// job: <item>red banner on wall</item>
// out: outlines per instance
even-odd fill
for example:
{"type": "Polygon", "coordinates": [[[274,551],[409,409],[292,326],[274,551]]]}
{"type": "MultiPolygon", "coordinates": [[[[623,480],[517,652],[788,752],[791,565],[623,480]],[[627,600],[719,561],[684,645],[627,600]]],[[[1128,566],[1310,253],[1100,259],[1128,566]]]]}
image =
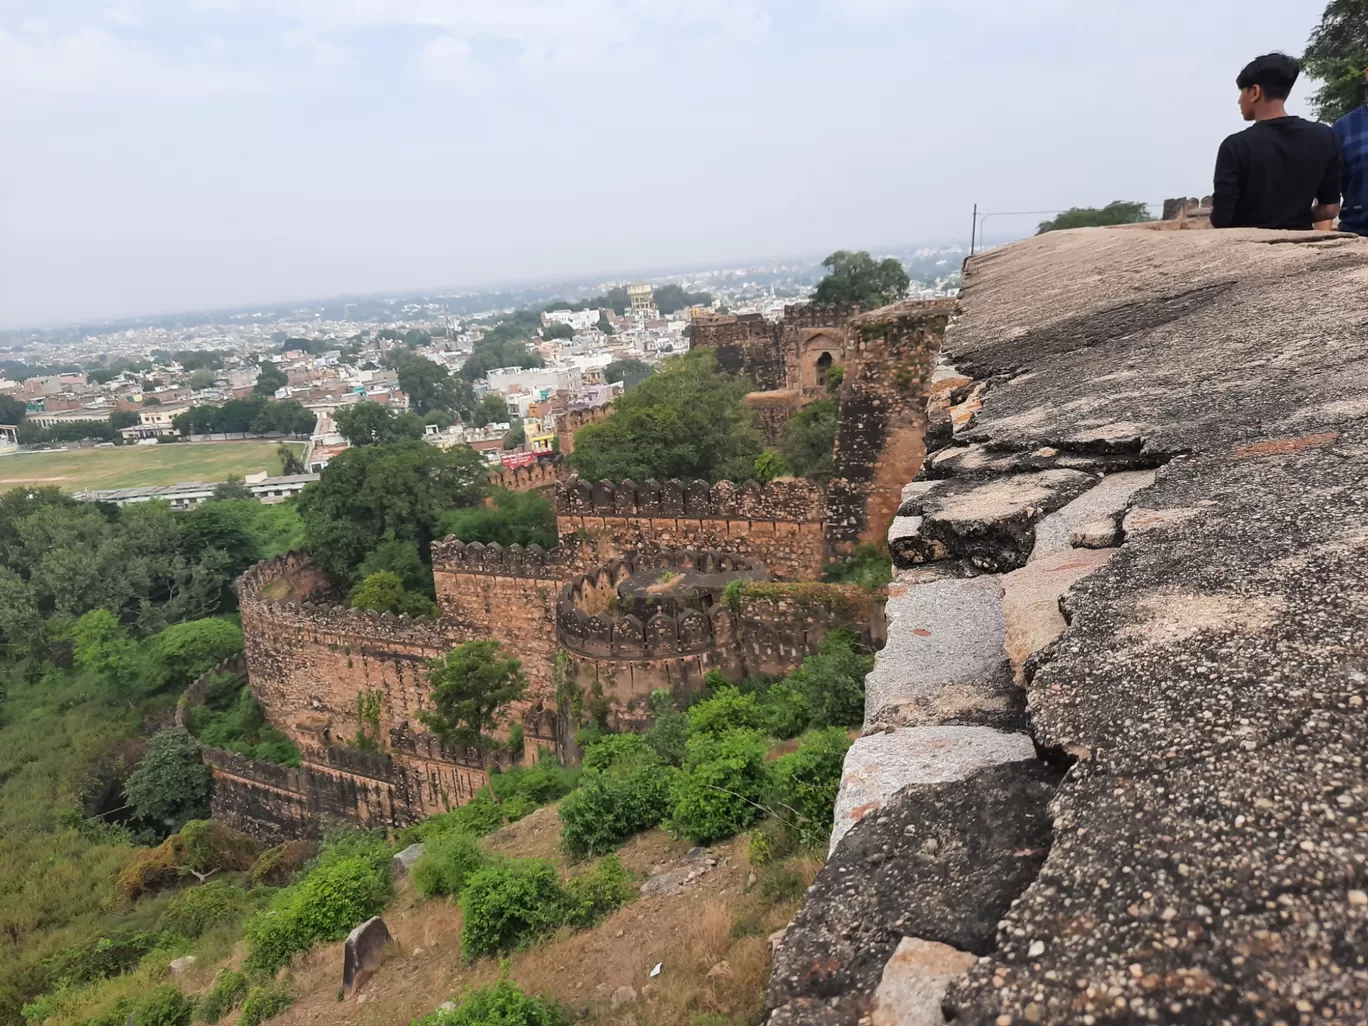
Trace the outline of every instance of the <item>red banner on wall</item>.
{"type": "Polygon", "coordinates": [[[513,468],[527,466],[536,462],[537,454],[534,452],[511,452],[501,454],[501,460],[504,466],[508,468],[513,468]]]}

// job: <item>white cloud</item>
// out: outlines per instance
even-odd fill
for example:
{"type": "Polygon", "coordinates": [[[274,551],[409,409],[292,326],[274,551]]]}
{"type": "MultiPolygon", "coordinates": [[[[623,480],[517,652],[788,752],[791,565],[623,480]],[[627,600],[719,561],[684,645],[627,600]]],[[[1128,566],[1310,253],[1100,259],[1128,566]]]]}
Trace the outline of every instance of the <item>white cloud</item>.
{"type": "Polygon", "coordinates": [[[438,82],[460,82],[469,81],[473,75],[472,61],[473,51],[471,46],[466,40],[443,34],[424,45],[421,52],[421,72],[426,79],[438,82]]]}

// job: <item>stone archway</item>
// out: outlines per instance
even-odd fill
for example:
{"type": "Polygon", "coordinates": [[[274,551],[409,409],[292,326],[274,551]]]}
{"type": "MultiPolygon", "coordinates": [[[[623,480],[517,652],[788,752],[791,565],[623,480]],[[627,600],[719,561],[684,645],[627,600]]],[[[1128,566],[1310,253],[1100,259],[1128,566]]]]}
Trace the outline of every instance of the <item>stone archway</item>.
{"type": "Polygon", "coordinates": [[[823,351],[815,363],[815,369],[816,379],[815,384],[819,387],[825,387],[827,384],[829,372],[833,362],[833,357],[829,351],[823,351]]]}

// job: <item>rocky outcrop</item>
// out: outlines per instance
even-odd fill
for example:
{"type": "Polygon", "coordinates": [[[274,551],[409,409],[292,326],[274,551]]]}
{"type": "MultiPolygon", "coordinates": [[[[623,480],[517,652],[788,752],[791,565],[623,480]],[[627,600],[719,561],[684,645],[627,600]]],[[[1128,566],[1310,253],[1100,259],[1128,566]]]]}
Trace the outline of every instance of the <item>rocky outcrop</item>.
{"type": "Polygon", "coordinates": [[[1368,604],[1359,599],[1368,556],[1368,381],[1363,320],[1368,241],[1320,233],[1125,231],[1058,232],[973,258],[930,392],[927,460],[888,535],[900,573],[888,606],[889,640],[869,681],[866,735],[850,750],[832,857],[782,945],[770,997],[771,1023],[853,1023],[865,1017],[962,1024],[1363,1022],[1368,1001],[1368,772],[1362,752],[1368,737],[1368,604]],[[975,748],[971,730],[1001,735],[975,748]],[[1012,857],[998,843],[1020,834],[1012,857]]]}

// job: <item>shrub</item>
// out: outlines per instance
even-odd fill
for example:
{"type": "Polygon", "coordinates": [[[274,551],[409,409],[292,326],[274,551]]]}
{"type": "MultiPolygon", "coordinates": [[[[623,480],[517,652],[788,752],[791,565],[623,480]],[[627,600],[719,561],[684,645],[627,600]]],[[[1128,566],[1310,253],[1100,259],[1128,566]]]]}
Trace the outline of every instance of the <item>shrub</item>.
{"type": "Polygon", "coordinates": [[[174,624],[161,631],[154,640],[153,648],[157,658],[173,682],[183,687],[195,678],[209,671],[219,662],[242,651],[243,637],[241,629],[228,619],[209,618],[174,624]]]}
{"type": "Polygon", "coordinates": [[[669,689],[663,688],[652,692],[650,702],[653,718],[653,725],[644,736],[661,761],[669,766],[681,766],[686,755],[685,743],[688,726],[687,716],[675,708],[673,696],[669,689]]]}
{"type": "Polygon", "coordinates": [[[567,1018],[559,1003],[525,993],[506,977],[497,982],[465,993],[454,1009],[437,1010],[420,1020],[415,1021],[414,1026],[564,1026],[567,1018]]]}
{"type": "Polygon", "coordinates": [[[44,960],[42,964],[42,973],[50,989],[61,990],[120,975],[136,967],[142,958],[155,947],[156,936],[146,933],[97,938],[93,943],[76,945],[62,950],[44,960]]]}
{"type": "Polygon", "coordinates": [[[424,842],[445,832],[456,831],[476,837],[486,836],[501,826],[504,820],[503,811],[500,805],[494,802],[488,790],[482,789],[471,802],[447,812],[429,818],[400,832],[400,840],[406,844],[424,842]]]}
{"type": "Polygon", "coordinates": [[[768,776],[764,760],[765,748],[761,735],[754,730],[734,729],[721,734],[701,733],[690,736],[684,770],[674,782],[670,826],[697,844],[706,844],[733,836],[757,820],[765,811],[760,804],[766,797],[768,776]]]}
{"type": "Polygon", "coordinates": [[[442,895],[458,896],[469,878],[483,866],[485,859],[475,838],[457,831],[448,831],[425,843],[424,852],[414,867],[413,876],[416,889],[424,898],[442,895]]]}
{"type": "Polygon", "coordinates": [[[293,996],[283,987],[275,985],[253,987],[247,995],[242,1007],[242,1012],[237,1026],[259,1026],[263,1022],[281,1014],[293,1003],[293,996]]]}
{"type": "Polygon", "coordinates": [[[184,728],[174,727],[158,733],[151,738],[146,754],[124,784],[125,798],[137,816],[151,823],[166,823],[177,829],[188,820],[207,818],[211,782],[210,769],[201,762],[199,744],[184,728]]]}
{"type": "Polygon", "coordinates": [[[462,949],[468,960],[512,950],[558,927],[562,921],[565,893],[550,862],[539,859],[521,859],[481,869],[469,878],[461,894],[462,922],[462,949]]]}
{"type": "Polygon", "coordinates": [[[249,879],[253,885],[283,886],[317,853],[317,846],[312,842],[304,840],[292,840],[268,849],[250,866],[249,879]]]}
{"type": "Polygon", "coordinates": [[[691,707],[687,713],[689,734],[709,733],[718,734],[731,729],[759,729],[763,727],[763,719],[759,704],[754,695],[742,693],[736,686],[727,685],[717,689],[712,697],[691,707]]]}
{"type": "Polygon", "coordinates": [[[185,860],[183,864],[203,874],[214,870],[233,871],[248,870],[258,857],[258,844],[249,836],[214,820],[195,820],[186,823],[179,832],[184,844],[185,860]]]}
{"type": "MultiPolygon", "coordinates": [[[[493,795],[501,804],[520,798],[527,800],[535,807],[553,802],[567,795],[574,789],[578,775],[577,771],[560,766],[553,758],[543,758],[532,766],[516,766],[500,773],[492,774],[489,782],[493,795]]],[[[518,817],[505,815],[510,820],[518,817]]]]}
{"type": "Polygon", "coordinates": [[[677,770],[660,765],[648,747],[645,752],[650,756],[635,766],[622,766],[605,773],[585,773],[580,787],[562,800],[559,810],[562,827],[562,846],[568,855],[576,858],[610,853],[632,834],[657,825],[670,811],[670,784],[677,770]]]}
{"type": "Polygon", "coordinates": [[[150,992],[135,1005],[130,1021],[133,1026],[188,1026],[194,1010],[193,1003],[174,985],[163,985],[150,992]]]}
{"type": "Polygon", "coordinates": [[[811,726],[818,728],[833,726],[856,727],[863,722],[865,696],[864,679],[873,667],[873,656],[857,651],[854,637],[845,631],[834,631],[824,638],[818,655],[806,658],[801,666],[787,677],[785,683],[801,695],[812,714],[811,726]]]}
{"type": "Polygon", "coordinates": [[[845,755],[852,743],[843,729],[832,727],[806,735],[799,750],[780,758],[773,768],[775,800],[797,816],[796,829],[804,845],[824,844],[830,836],[845,755]]]}
{"type": "MultiPolygon", "coordinates": [[[[132,1016],[134,1009],[134,1003],[127,997],[119,997],[107,1011],[101,1014],[77,1021],[73,1026],[124,1026],[132,1016]]],[[[31,1006],[25,1006],[26,1017],[31,1022],[42,1022],[46,1020],[39,1018],[37,1011],[32,1015],[27,1014],[31,1006]]]]}
{"type": "Polygon", "coordinates": [[[761,897],[768,902],[794,901],[802,899],[807,889],[807,883],[799,870],[790,864],[776,863],[767,867],[759,874],[758,889],[761,897]]]}
{"type": "Polygon", "coordinates": [[[210,928],[220,923],[234,921],[244,913],[251,903],[251,897],[247,891],[222,881],[215,880],[181,892],[174,897],[157,920],[158,929],[190,939],[198,938],[210,928]]]}
{"type": "Polygon", "coordinates": [[[770,736],[785,739],[798,736],[807,728],[811,715],[806,701],[800,693],[783,683],[776,683],[765,690],[760,701],[761,726],[770,736]]]}
{"type": "Polygon", "coordinates": [[[197,1018],[205,1023],[214,1024],[239,1004],[247,993],[249,986],[246,976],[239,972],[229,969],[220,972],[215,979],[212,989],[200,998],[197,1007],[197,1018]]]}
{"type": "Polygon", "coordinates": [[[654,761],[654,754],[643,735],[630,733],[608,734],[585,749],[582,760],[582,767],[585,772],[603,772],[623,763],[639,763],[643,761],[654,761]]]}
{"type": "MultiPolygon", "coordinates": [[[[272,973],[289,963],[295,953],[309,949],[313,944],[341,939],[358,924],[382,910],[391,894],[391,882],[383,859],[361,841],[322,853],[318,865],[296,884],[277,894],[268,908],[248,921],[246,934],[250,950],[246,963],[247,969],[272,973]]],[[[385,854],[386,848],[371,845],[385,854]]]]}
{"type": "Polygon", "coordinates": [[[565,887],[564,922],[577,929],[591,927],[605,918],[613,911],[633,898],[635,893],[631,877],[615,854],[606,856],[592,872],[570,880],[565,887]]]}
{"type": "Polygon", "coordinates": [[[188,725],[191,732],[204,743],[226,749],[251,759],[273,762],[298,768],[301,763],[299,750],[289,739],[266,720],[264,712],[249,686],[236,677],[229,677],[226,687],[217,680],[212,683],[204,706],[190,709],[188,725]]]}
{"type": "Polygon", "coordinates": [[[792,854],[796,848],[794,831],[784,822],[776,818],[769,818],[760,824],[751,835],[747,849],[747,861],[751,866],[758,867],[782,860],[792,854]]]}

